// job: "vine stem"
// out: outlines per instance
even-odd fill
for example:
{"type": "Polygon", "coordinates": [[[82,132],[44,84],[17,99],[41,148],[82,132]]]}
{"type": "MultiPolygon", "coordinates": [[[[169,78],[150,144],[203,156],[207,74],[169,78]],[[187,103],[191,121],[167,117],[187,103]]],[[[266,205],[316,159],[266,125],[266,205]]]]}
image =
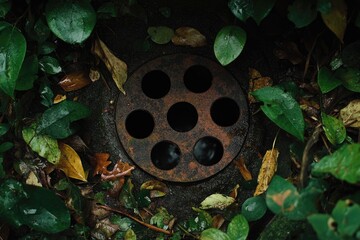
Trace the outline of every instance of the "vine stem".
{"type": "Polygon", "coordinates": [[[119,209],[112,208],[108,206],[104,205],[97,205],[101,208],[112,212],[118,213],[129,218],[138,223],[154,231],[160,232],[168,235],[172,235],[172,232],[170,231],[164,230],[166,229],[159,228],[153,225],[146,223],[139,219],[133,216],[126,212],[119,209]]]}

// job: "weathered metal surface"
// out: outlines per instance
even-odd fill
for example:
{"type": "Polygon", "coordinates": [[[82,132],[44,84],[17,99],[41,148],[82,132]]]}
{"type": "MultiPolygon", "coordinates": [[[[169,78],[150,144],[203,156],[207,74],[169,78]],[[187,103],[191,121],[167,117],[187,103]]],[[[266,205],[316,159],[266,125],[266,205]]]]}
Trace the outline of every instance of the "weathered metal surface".
{"type": "Polygon", "coordinates": [[[181,54],[174,54],[157,58],[143,65],[130,76],[125,85],[126,95],[120,94],[117,101],[116,114],[116,123],[118,135],[121,143],[128,156],[143,170],[160,179],[177,182],[192,182],[207,178],[217,173],[229,164],[239,152],[242,146],[248,130],[248,110],[246,98],[238,83],[229,72],[216,62],[200,56],[181,54]],[[178,116],[168,115],[168,111],[173,105],[182,102],[186,103],[184,112],[180,112],[178,116]],[[158,163],[166,153],[158,152],[166,146],[170,148],[169,162],[158,163]],[[190,81],[200,81],[194,85],[193,91],[188,89],[190,83],[183,80],[186,73],[191,75],[190,81]],[[225,99],[225,105],[221,105],[216,109],[212,109],[213,103],[220,99],[225,99]],[[186,116],[186,107],[190,103],[196,110],[195,116],[193,111],[189,110],[191,116],[186,116]],[[175,125],[179,125],[180,130],[175,128],[169,121],[175,121],[175,125]],[[190,125],[182,126],[182,121],[190,121],[190,125]],[[203,147],[195,146],[201,138],[200,143],[204,143],[203,147]],[[198,70],[189,73],[188,69],[194,67],[198,70]],[[195,156],[199,156],[199,152],[204,155],[198,161],[195,156]],[[210,79],[210,83],[201,79],[202,77],[210,79]],[[213,142],[215,137],[215,143],[209,146],[205,145],[213,142]],[[230,104],[228,109],[226,105],[230,100],[230,104]],[[215,120],[212,114],[216,114],[215,120]],[[208,157],[210,162],[206,163],[208,157]]]}

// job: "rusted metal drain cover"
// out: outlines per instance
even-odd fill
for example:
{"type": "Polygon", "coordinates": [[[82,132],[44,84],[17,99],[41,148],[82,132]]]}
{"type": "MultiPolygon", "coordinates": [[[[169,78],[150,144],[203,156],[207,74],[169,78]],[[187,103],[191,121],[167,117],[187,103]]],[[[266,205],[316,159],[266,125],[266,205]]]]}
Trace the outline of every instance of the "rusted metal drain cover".
{"type": "Polygon", "coordinates": [[[245,96],[238,83],[230,73],[217,63],[206,58],[194,55],[176,54],[157,58],[143,65],[133,73],[126,83],[125,88],[127,95],[120,95],[117,102],[116,115],[117,131],[122,144],[129,157],[141,168],[150,174],[161,179],[178,182],[192,182],[207,178],[217,173],[230,163],[239,152],[246,136],[248,128],[248,109],[245,96]]]}

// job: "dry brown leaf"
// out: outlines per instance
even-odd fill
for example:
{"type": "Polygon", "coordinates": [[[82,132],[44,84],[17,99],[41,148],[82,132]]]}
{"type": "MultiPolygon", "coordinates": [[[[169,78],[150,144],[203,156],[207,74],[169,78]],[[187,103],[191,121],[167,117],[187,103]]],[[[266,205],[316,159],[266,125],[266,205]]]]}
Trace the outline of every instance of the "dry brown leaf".
{"type": "Polygon", "coordinates": [[[206,37],[203,35],[197,30],[193,28],[189,27],[181,27],[177,29],[176,30],[174,35],[171,39],[174,45],[188,46],[195,47],[201,47],[206,45],[206,37]]]}
{"type": "Polygon", "coordinates": [[[238,194],[238,190],[240,187],[240,186],[238,183],[232,190],[229,195],[231,197],[235,199],[236,199],[236,198],[238,194]]]}
{"type": "Polygon", "coordinates": [[[235,162],[236,167],[238,168],[241,174],[246,181],[248,181],[252,180],[252,176],[250,171],[247,168],[245,164],[245,160],[241,155],[240,158],[237,160],[235,162]]]}
{"type": "Polygon", "coordinates": [[[112,171],[104,171],[101,175],[101,179],[104,180],[113,180],[117,179],[121,177],[128,176],[132,173],[130,172],[136,168],[127,163],[125,163],[119,160],[115,165],[112,171]]]}
{"type": "Polygon", "coordinates": [[[57,94],[54,99],[53,102],[55,104],[59,103],[65,100],[66,100],[67,96],[66,98],[66,95],[57,94]]]}
{"type": "Polygon", "coordinates": [[[359,128],[360,128],[360,99],[354,99],[356,100],[352,100],[347,106],[340,110],[340,117],[341,118],[345,125],[349,125],[350,127],[359,128]]]}
{"type": "Polygon", "coordinates": [[[56,168],[62,170],[65,174],[66,176],[86,182],[86,177],[82,164],[81,160],[79,156],[74,149],[69,146],[69,145],[59,142],[59,148],[61,152],[60,162],[56,165],[56,168]]]}
{"type": "Polygon", "coordinates": [[[279,59],[284,59],[288,60],[294,65],[296,65],[304,61],[306,59],[305,58],[301,53],[298,48],[298,47],[295,43],[290,41],[285,41],[287,42],[282,42],[278,45],[280,46],[274,50],[274,55],[279,59]]]}
{"type": "Polygon", "coordinates": [[[96,174],[101,174],[105,172],[108,172],[107,168],[111,163],[111,161],[108,161],[110,154],[106,153],[95,153],[94,155],[94,159],[93,159],[95,167],[93,174],[93,176],[98,175],[96,174]]]}
{"type": "Polygon", "coordinates": [[[255,98],[249,93],[255,91],[264,87],[271,86],[272,86],[273,82],[271,78],[269,77],[262,77],[260,73],[255,69],[251,68],[249,68],[249,79],[250,77],[249,84],[249,90],[248,99],[250,103],[254,103],[256,102],[255,98]]]}
{"type": "Polygon", "coordinates": [[[65,75],[59,83],[58,83],[63,90],[67,92],[78,90],[92,83],[88,75],[85,71],[75,71],[77,72],[72,72],[65,75]]]}
{"type": "Polygon", "coordinates": [[[347,24],[347,6],[345,0],[330,0],[331,8],[328,12],[324,13],[321,13],[322,18],[325,24],[338,38],[342,43],[347,24]]]}
{"type": "Polygon", "coordinates": [[[162,197],[166,195],[169,191],[169,190],[166,184],[157,180],[150,180],[145,182],[141,185],[140,189],[143,189],[150,190],[150,197],[153,198],[162,197]]]}
{"type": "Polygon", "coordinates": [[[212,219],[212,227],[218,229],[220,229],[224,222],[225,222],[225,218],[222,216],[218,214],[219,215],[215,215],[212,219]]]}
{"type": "Polygon", "coordinates": [[[254,196],[257,196],[261,194],[267,190],[269,184],[275,173],[277,169],[277,161],[279,153],[277,149],[267,150],[263,158],[262,164],[258,177],[258,184],[255,191],[254,196]]]}
{"type": "Polygon", "coordinates": [[[94,41],[94,43],[92,47],[92,53],[101,59],[104,63],[107,68],[111,73],[114,81],[118,89],[124,94],[125,94],[125,90],[124,90],[123,86],[127,79],[127,67],[126,63],[116,57],[102,41],[98,38],[94,41]]]}

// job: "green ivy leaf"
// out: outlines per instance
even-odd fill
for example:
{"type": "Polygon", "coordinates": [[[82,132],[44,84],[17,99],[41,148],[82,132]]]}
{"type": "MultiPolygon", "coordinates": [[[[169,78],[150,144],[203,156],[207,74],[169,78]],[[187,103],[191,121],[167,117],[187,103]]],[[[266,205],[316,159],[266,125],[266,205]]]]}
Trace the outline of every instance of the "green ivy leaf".
{"type": "Polygon", "coordinates": [[[57,59],[54,58],[50,56],[44,56],[39,60],[39,64],[40,68],[42,71],[52,75],[55,74],[56,74],[62,71],[62,69],[57,59]]]}
{"type": "Polygon", "coordinates": [[[41,99],[40,103],[45,106],[47,107],[51,107],[53,104],[54,93],[53,92],[50,86],[50,83],[49,83],[46,78],[45,81],[42,81],[40,86],[39,89],[41,99]]]}
{"type": "Polygon", "coordinates": [[[252,1],[254,6],[253,7],[253,12],[252,17],[258,25],[259,25],[264,18],[269,14],[275,4],[276,0],[257,0],[253,1],[252,1]]]}
{"type": "Polygon", "coordinates": [[[190,232],[200,232],[210,227],[211,227],[212,222],[212,218],[211,215],[204,210],[197,208],[193,208],[195,207],[191,208],[198,213],[196,217],[188,220],[186,223],[186,229],[190,232]]]}
{"type": "Polygon", "coordinates": [[[335,75],[338,78],[342,81],[343,86],[351,91],[356,92],[360,92],[360,69],[352,68],[340,68],[336,70],[335,75]]]}
{"type": "Polygon", "coordinates": [[[324,67],[322,67],[319,71],[317,75],[317,81],[319,86],[322,93],[327,93],[331,91],[336,88],[342,84],[341,80],[335,77],[334,72],[330,71],[328,68],[324,67]]]}
{"type": "Polygon", "coordinates": [[[160,228],[167,229],[169,223],[174,217],[170,214],[168,212],[165,208],[161,207],[157,209],[157,213],[151,217],[150,222],[150,224],[155,225],[160,228]]]}
{"type": "Polygon", "coordinates": [[[239,56],[243,49],[246,42],[247,36],[245,31],[241,28],[237,26],[224,26],[218,33],[215,40],[214,45],[214,52],[217,59],[223,66],[227,65],[235,60],[239,56]]]}
{"type": "Polygon", "coordinates": [[[262,110],[268,118],[281,128],[291,134],[297,138],[302,141],[304,140],[304,133],[305,125],[303,116],[299,105],[293,97],[288,93],[276,87],[266,87],[251,93],[257,100],[264,102],[264,105],[260,106],[262,110]]]}
{"type": "Polygon", "coordinates": [[[321,111],[321,115],[323,127],[325,134],[328,140],[334,145],[335,145],[343,143],[346,138],[346,130],[343,121],[340,120],[334,117],[328,115],[321,111]]]}
{"type": "Polygon", "coordinates": [[[121,218],[120,216],[114,215],[110,218],[111,223],[118,225],[120,229],[120,231],[122,231],[124,232],[131,228],[134,223],[131,219],[124,217],[126,218],[121,218]]]}
{"type": "Polygon", "coordinates": [[[294,23],[297,28],[300,28],[305,27],[315,20],[316,16],[317,16],[316,1],[300,0],[295,0],[288,8],[289,13],[288,14],[288,19],[294,23]]]}
{"type": "Polygon", "coordinates": [[[261,196],[255,196],[257,197],[253,197],[249,198],[242,204],[241,213],[247,220],[248,221],[255,221],[261,219],[265,214],[267,210],[266,202],[264,198],[261,196]]]}
{"type": "Polygon", "coordinates": [[[5,123],[0,123],[0,137],[6,134],[8,131],[10,127],[9,128],[9,124],[5,123]]]}
{"type": "Polygon", "coordinates": [[[339,200],[336,205],[334,209],[332,211],[332,217],[333,217],[337,224],[337,231],[343,236],[345,236],[350,237],[354,235],[356,231],[360,228],[360,223],[359,219],[360,213],[360,206],[350,200],[339,200]]]}
{"type": "Polygon", "coordinates": [[[232,240],[227,234],[218,229],[212,228],[210,228],[205,230],[201,233],[200,240],[232,240]]]}
{"type": "Polygon", "coordinates": [[[25,57],[26,49],[26,41],[22,33],[15,27],[11,25],[6,22],[0,22],[0,85],[0,89],[4,91],[9,96],[13,97],[17,79],[23,62],[25,57]]]}
{"type": "Polygon", "coordinates": [[[80,0],[76,1],[68,0],[49,0],[46,6],[45,13],[47,22],[50,29],[57,37],[66,42],[71,44],[80,43],[84,42],[91,34],[96,23],[96,13],[88,0],[80,0]]]}
{"type": "Polygon", "coordinates": [[[335,232],[335,226],[332,226],[332,223],[335,223],[334,219],[329,216],[330,215],[324,214],[314,214],[308,217],[309,224],[310,223],[311,224],[317,235],[319,239],[320,240],[330,240],[328,239],[335,240],[339,240],[343,239],[335,232]]]}
{"type": "Polygon", "coordinates": [[[315,164],[312,170],[312,174],[316,175],[326,173],[332,174],[335,177],[341,180],[347,181],[349,183],[356,184],[360,183],[360,163],[359,159],[360,153],[360,144],[356,143],[352,143],[354,144],[349,144],[342,147],[336,151],[332,155],[328,155],[322,158],[319,162],[315,164]]]}
{"type": "Polygon", "coordinates": [[[10,142],[4,142],[0,144],[0,154],[1,154],[11,149],[12,147],[13,149],[14,144],[10,142]]]}
{"type": "Polygon", "coordinates": [[[31,126],[23,129],[22,131],[22,135],[25,142],[29,145],[32,150],[49,161],[50,163],[55,164],[59,163],[60,158],[61,154],[60,149],[59,149],[57,140],[56,140],[49,136],[40,134],[36,134],[36,127],[37,126],[33,125],[31,126]]]}
{"type": "Polygon", "coordinates": [[[73,134],[75,130],[70,124],[75,121],[88,117],[90,114],[90,110],[84,105],[80,103],[72,101],[66,100],[60,103],[53,106],[45,111],[39,120],[38,125],[36,130],[37,134],[45,134],[50,136],[56,139],[62,139],[67,137],[73,134]]]}
{"type": "Polygon", "coordinates": [[[164,26],[158,26],[156,27],[149,27],[147,30],[147,32],[151,38],[152,41],[158,44],[166,44],[170,42],[174,34],[174,30],[168,27],[164,26]]]}
{"type": "Polygon", "coordinates": [[[228,6],[231,11],[234,15],[236,17],[240,20],[244,22],[245,21],[251,16],[252,16],[254,11],[252,1],[246,0],[231,0],[228,2],[228,6]]]}
{"type": "Polygon", "coordinates": [[[8,2],[7,0],[5,1],[0,1],[0,18],[5,18],[5,17],[11,8],[10,2],[8,2]]]}
{"type": "Polygon", "coordinates": [[[56,48],[56,45],[54,43],[50,42],[44,42],[40,44],[39,43],[38,50],[38,54],[45,55],[52,53],[56,48]]]}
{"type": "Polygon", "coordinates": [[[35,23],[34,28],[34,32],[36,36],[35,37],[38,42],[43,42],[48,39],[50,35],[50,31],[49,27],[45,24],[43,20],[41,18],[35,23]]]}
{"type": "Polygon", "coordinates": [[[230,239],[235,240],[246,240],[249,232],[249,225],[246,219],[243,215],[239,214],[240,215],[236,215],[230,222],[227,228],[227,233],[230,239]]]}
{"type": "Polygon", "coordinates": [[[123,187],[120,193],[119,198],[120,205],[128,209],[136,209],[138,206],[132,191],[133,191],[134,186],[131,180],[129,178],[123,187]]]}
{"type": "Polygon", "coordinates": [[[18,79],[16,83],[16,90],[20,90],[20,91],[32,89],[34,81],[37,80],[38,76],[37,74],[38,72],[38,67],[39,63],[38,59],[36,55],[33,55],[26,57],[21,68],[18,79]]]}

